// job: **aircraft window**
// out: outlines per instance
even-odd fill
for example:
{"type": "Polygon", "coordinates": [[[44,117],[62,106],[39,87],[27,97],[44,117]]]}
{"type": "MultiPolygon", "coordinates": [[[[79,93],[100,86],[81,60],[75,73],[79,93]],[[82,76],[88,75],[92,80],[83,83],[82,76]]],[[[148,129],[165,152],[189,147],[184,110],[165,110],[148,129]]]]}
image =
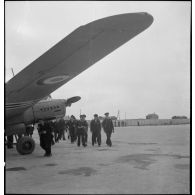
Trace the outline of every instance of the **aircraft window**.
{"type": "Polygon", "coordinates": [[[56,107],[59,108],[59,106],[56,107]]]}
{"type": "Polygon", "coordinates": [[[50,107],[51,110],[54,108],[50,107]]]}
{"type": "Polygon", "coordinates": [[[42,107],[40,110],[43,111],[42,107]]]}

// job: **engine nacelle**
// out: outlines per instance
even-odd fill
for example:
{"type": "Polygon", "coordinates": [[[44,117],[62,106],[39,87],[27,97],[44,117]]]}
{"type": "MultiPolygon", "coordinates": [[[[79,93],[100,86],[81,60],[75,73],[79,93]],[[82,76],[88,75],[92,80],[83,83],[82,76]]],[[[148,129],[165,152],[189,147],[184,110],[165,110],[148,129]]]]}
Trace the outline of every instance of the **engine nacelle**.
{"type": "Polygon", "coordinates": [[[20,124],[10,125],[6,126],[6,134],[7,136],[15,134],[24,134],[26,131],[26,127],[24,123],[18,123],[20,124]]]}
{"type": "Polygon", "coordinates": [[[32,112],[25,113],[27,117],[25,120],[26,122],[28,118],[29,119],[31,120],[32,116],[34,119],[34,122],[38,122],[40,120],[50,120],[58,118],[64,117],[66,112],[65,100],[63,99],[58,99],[56,100],[42,101],[36,104],[32,107],[33,116],[30,113],[32,112]]]}

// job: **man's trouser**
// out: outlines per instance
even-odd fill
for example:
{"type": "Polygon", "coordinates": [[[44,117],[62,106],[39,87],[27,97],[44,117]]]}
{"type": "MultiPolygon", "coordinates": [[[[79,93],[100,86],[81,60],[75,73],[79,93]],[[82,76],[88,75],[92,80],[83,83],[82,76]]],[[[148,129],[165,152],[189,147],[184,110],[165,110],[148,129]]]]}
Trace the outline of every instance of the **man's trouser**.
{"type": "Polygon", "coordinates": [[[82,138],[82,145],[85,146],[86,146],[85,141],[85,133],[83,129],[79,129],[77,132],[77,145],[80,146],[80,142],[82,138]]]}
{"type": "Polygon", "coordinates": [[[74,129],[70,129],[69,132],[71,140],[71,144],[72,143],[74,142],[76,138],[75,137],[75,130],[74,129]]]}
{"type": "Polygon", "coordinates": [[[85,129],[84,132],[84,136],[85,142],[87,145],[88,137],[88,133],[85,129]]]}
{"type": "Polygon", "coordinates": [[[111,133],[113,132],[106,132],[107,139],[106,142],[107,145],[112,146],[111,137],[111,133]]]}
{"type": "Polygon", "coordinates": [[[67,140],[65,138],[65,129],[61,129],[60,132],[60,141],[63,137],[63,140],[67,140]]]}
{"type": "Polygon", "coordinates": [[[51,153],[52,137],[52,135],[50,136],[51,135],[41,134],[40,139],[40,145],[42,148],[43,149],[44,149],[47,155],[50,155],[51,153]]]}
{"type": "Polygon", "coordinates": [[[92,145],[94,145],[94,142],[95,144],[97,139],[98,145],[101,145],[101,133],[99,132],[93,132],[92,135],[92,145]]]}

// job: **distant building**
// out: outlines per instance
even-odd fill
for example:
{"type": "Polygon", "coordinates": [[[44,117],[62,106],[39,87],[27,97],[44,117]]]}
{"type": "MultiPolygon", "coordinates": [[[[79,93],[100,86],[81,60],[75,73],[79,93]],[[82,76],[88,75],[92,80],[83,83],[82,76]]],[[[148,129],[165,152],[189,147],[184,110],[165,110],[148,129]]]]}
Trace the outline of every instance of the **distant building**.
{"type": "Polygon", "coordinates": [[[148,114],[146,117],[146,119],[158,119],[159,117],[157,114],[153,113],[152,114],[148,114]]]}
{"type": "Polygon", "coordinates": [[[187,119],[187,117],[185,116],[173,116],[172,119],[187,119]]]}

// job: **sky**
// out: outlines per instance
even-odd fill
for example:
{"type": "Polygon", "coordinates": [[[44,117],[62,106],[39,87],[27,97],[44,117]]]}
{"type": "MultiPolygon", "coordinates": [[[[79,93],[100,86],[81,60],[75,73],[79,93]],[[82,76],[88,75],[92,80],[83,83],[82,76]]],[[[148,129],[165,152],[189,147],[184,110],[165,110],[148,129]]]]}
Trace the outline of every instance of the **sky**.
{"type": "Polygon", "coordinates": [[[125,44],[61,87],[51,94],[53,98],[65,99],[76,95],[81,96],[81,100],[67,109],[67,115],[74,114],[77,118],[80,113],[85,113],[88,119],[92,119],[94,112],[102,116],[106,112],[116,116],[119,110],[121,119],[128,118],[143,118],[150,113],[157,113],[160,118],[170,118],[175,115],[185,115],[190,118],[190,28],[191,6],[190,2],[179,1],[172,2],[162,1],[156,2],[152,1],[144,2],[121,1],[109,2],[73,2],[62,1],[8,2],[5,2],[5,37],[6,41],[5,48],[5,80],[8,81],[12,76],[11,68],[13,68],[15,75],[63,38],[80,26],[101,18],[118,14],[138,12],[147,12],[153,16],[154,20],[153,24],[147,29],[125,44]]]}

